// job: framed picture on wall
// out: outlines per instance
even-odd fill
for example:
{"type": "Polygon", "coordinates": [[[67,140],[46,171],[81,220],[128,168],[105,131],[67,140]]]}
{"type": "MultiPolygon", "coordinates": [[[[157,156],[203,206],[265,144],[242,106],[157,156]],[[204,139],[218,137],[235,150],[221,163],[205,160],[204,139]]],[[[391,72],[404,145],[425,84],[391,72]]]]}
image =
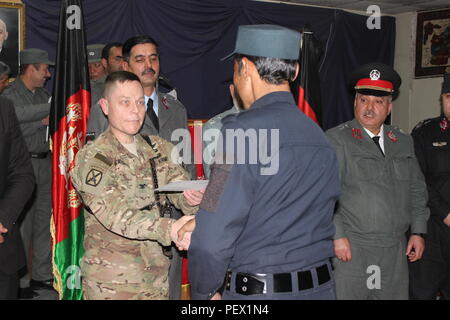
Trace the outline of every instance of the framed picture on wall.
{"type": "Polygon", "coordinates": [[[450,66],[450,9],[426,12],[418,12],[417,17],[416,57],[415,78],[422,77],[442,76],[444,73],[446,68],[450,66]]]}
{"type": "Polygon", "coordinates": [[[19,50],[24,49],[25,37],[25,20],[24,5],[19,3],[14,3],[0,2],[0,61],[8,64],[11,69],[11,77],[13,78],[17,76],[19,63],[19,50]]]}

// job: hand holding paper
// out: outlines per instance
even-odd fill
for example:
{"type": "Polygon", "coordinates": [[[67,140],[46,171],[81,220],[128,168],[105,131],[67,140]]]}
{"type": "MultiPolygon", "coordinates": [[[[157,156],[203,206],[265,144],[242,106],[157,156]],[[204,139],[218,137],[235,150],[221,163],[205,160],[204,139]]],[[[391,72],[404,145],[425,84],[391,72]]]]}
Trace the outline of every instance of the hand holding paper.
{"type": "Polygon", "coordinates": [[[172,182],[168,184],[155,189],[155,191],[162,192],[177,192],[189,190],[204,190],[208,184],[210,180],[190,180],[186,181],[182,180],[184,181],[178,181],[172,182]]]}
{"type": "Polygon", "coordinates": [[[187,190],[183,192],[183,195],[189,205],[194,206],[198,205],[201,203],[205,190],[205,189],[197,191],[198,190],[187,190]]]}

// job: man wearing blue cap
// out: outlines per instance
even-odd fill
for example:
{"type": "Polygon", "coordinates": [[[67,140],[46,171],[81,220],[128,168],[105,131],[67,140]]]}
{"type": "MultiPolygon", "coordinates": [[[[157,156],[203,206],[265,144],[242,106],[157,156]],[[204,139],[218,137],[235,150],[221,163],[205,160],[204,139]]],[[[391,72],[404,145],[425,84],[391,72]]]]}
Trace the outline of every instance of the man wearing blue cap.
{"type": "Polygon", "coordinates": [[[223,119],[222,136],[226,145],[222,156],[217,148],[215,162],[211,167],[210,181],[196,218],[185,225],[179,233],[179,245],[186,248],[191,237],[189,252],[189,273],[193,299],[204,299],[219,298],[222,291],[223,299],[335,299],[335,289],[329,260],[333,255],[332,239],[334,232],[332,221],[333,209],[340,190],[336,155],[320,128],[298,109],[289,88],[289,81],[294,80],[298,72],[298,60],[300,49],[300,33],[279,26],[269,25],[239,26],[235,51],[227,57],[234,57],[234,84],[246,110],[223,119]],[[244,136],[245,143],[235,145],[226,143],[235,137],[239,139],[244,136]],[[263,149],[270,150],[269,161],[260,154],[263,149]],[[276,160],[278,164],[273,171],[276,160]],[[191,234],[185,232],[194,230],[191,234]]]}
{"type": "Polygon", "coordinates": [[[334,243],[336,257],[334,261],[337,298],[348,300],[385,299],[408,299],[408,273],[407,258],[411,261],[416,261],[421,258],[424,248],[424,238],[429,211],[426,205],[427,197],[426,186],[415,155],[411,136],[407,135],[397,128],[383,124],[392,109],[392,95],[397,94],[401,81],[400,77],[394,69],[382,63],[370,63],[359,67],[352,73],[350,82],[356,93],[354,104],[354,119],[329,130],[327,134],[336,151],[340,166],[340,178],[342,185],[342,194],[339,199],[334,219],[336,230],[334,243]],[[407,239],[405,234],[410,227],[412,235],[407,239]]]}
{"type": "Polygon", "coordinates": [[[426,178],[429,196],[430,218],[428,222],[428,232],[425,240],[426,248],[423,258],[419,261],[410,264],[410,299],[436,299],[437,293],[441,293],[443,299],[450,300],[450,73],[446,73],[442,85],[441,96],[442,114],[438,117],[422,121],[412,131],[415,147],[415,152],[422,170],[426,178]]]}

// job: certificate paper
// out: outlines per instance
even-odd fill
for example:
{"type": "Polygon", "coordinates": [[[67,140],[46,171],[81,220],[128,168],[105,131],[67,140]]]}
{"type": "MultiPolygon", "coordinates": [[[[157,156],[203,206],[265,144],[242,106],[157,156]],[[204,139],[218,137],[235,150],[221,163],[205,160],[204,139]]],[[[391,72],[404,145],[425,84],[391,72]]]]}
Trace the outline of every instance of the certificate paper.
{"type": "Polygon", "coordinates": [[[209,180],[189,180],[187,181],[179,181],[173,182],[158,188],[154,190],[160,192],[179,192],[187,190],[200,190],[205,189],[207,185],[209,182],[209,180]]]}

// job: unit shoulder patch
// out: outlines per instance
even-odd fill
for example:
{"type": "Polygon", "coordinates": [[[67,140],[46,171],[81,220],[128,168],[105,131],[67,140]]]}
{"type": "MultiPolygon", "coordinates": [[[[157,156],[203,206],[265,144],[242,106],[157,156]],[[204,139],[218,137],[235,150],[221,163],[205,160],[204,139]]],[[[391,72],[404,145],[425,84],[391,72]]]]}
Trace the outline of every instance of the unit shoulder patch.
{"type": "Polygon", "coordinates": [[[99,170],[95,169],[91,169],[87,174],[86,176],[85,183],[88,185],[95,187],[99,185],[101,181],[103,176],[103,172],[99,170]]]}

